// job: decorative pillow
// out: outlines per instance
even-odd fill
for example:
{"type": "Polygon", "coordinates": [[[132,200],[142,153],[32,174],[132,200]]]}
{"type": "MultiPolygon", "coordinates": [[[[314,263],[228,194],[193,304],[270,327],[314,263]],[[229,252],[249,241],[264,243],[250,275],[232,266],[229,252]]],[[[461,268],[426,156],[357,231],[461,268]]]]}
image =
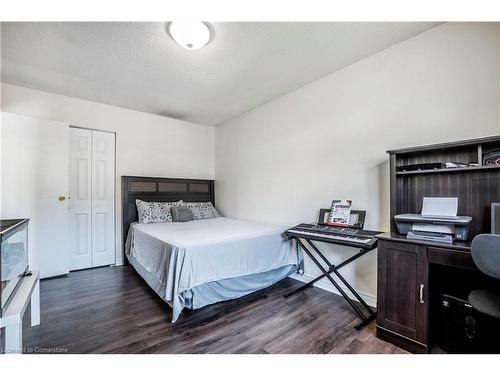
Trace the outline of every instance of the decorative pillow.
{"type": "Polygon", "coordinates": [[[194,220],[192,210],[188,207],[184,205],[175,205],[170,208],[173,221],[176,222],[185,222],[194,220]]]}
{"type": "Polygon", "coordinates": [[[170,209],[172,206],[179,205],[183,203],[182,201],[174,202],[148,202],[136,199],[136,204],[138,212],[138,218],[140,223],[150,223],[167,222],[171,222],[172,220],[170,209]]]}
{"type": "Polygon", "coordinates": [[[220,215],[212,204],[211,202],[184,202],[184,205],[188,207],[192,210],[194,220],[207,219],[219,217],[220,215]]]}

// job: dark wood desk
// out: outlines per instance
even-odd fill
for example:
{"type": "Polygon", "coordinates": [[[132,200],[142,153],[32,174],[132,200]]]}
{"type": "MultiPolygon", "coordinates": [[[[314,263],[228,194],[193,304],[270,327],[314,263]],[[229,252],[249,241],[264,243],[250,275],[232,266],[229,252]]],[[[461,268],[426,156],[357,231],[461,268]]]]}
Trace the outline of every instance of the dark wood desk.
{"type": "Polygon", "coordinates": [[[425,352],[431,349],[434,334],[439,330],[440,295],[450,292],[461,294],[456,297],[467,298],[469,288],[489,283],[476,269],[471,256],[470,243],[458,242],[451,245],[407,239],[399,234],[394,216],[398,214],[421,213],[423,197],[456,197],[458,201],[458,215],[472,217],[468,235],[471,240],[479,233],[489,233],[491,228],[491,202],[500,202],[500,165],[488,165],[487,160],[489,152],[500,150],[500,135],[459,141],[413,147],[388,151],[390,171],[390,213],[391,233],[380,235],[378,242],[378,303],[377,336],[414,352],[425,352]],[[456,168],[445,168],[446,162],[458,161],[471,166],[456,168]],[[442,168],[428,169],[422,163],[438,163],[442,168]]]}
{"type": "Polygon", "coordinates": [[[408,239],[404,236],[394,233],[385,233],[378,236],[378,264],[377,337],[395,344],[411,352],[422,353],[428,352],[431,348],[432,342],[430,332],[430,290],[435,286],[430,283],[430,269],[433,264],[452,267],[467,270],[477,270],[472,260],[469,242],[456,242],[452,245],[408,239]]]}

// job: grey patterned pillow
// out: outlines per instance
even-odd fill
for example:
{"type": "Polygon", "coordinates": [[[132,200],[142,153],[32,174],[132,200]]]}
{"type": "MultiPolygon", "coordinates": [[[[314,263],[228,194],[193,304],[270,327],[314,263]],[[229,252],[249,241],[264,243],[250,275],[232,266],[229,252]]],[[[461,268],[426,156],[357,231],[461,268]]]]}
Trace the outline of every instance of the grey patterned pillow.
{"type": "Polygon", "coordinates": [[[194,220],[208,219],[213,218],[221,216],[220,215],[212,204],[211,202],[184,202],[184,205],[188,207],[192,210],[194,220]]]}
{"type": "Polygon", "coordinates": [[[138,212],[138,218],[140,223],[149,223],[168,222],[172,222],[172,218],[170,208],[175,205],[179,205],[183,203],[182,201],[174,202],[148,202],[136,199],[136,204],[138,212]]]}
{"type": "Polygon", "coordinates": [[[188,207],[184,205],[175,205],[170,208],[172,209],[171,210],[172,218],[174,222],[185,222],[194,220],[193,214],[192,210],[188,207]]]}

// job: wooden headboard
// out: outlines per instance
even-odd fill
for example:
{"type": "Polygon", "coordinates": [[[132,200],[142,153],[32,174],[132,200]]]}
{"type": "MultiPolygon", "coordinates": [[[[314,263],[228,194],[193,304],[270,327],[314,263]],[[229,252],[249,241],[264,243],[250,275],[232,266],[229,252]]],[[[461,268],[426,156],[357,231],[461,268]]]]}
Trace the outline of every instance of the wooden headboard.
{"type": "Polygon", "coordinates": [[[206,202],[210,201],[215,207],[214,184],[214,180],[188,179],[165,178],[149,177],[127,176],[121,176],[122,190],[122,210],[123,248],[125,247],[125,243],[130,224],[138,220],[138,215],[135,200],[138,199],[145,201],[176,201],[181,200],[189,202],[206,202]]]}

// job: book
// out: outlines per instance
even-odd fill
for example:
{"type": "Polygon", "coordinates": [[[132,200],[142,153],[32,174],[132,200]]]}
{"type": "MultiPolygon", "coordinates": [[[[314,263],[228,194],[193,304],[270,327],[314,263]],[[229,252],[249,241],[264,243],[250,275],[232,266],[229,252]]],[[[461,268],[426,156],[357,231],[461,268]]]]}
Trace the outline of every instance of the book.
{"type": "Polygon", "coordinates": [[[332,200],[331,211],[327,223],[328,225],[339,226],[348,226],[349,224],[351,208],[352,204],[352,200],[341,199],[343,200],[332,200]]]}

